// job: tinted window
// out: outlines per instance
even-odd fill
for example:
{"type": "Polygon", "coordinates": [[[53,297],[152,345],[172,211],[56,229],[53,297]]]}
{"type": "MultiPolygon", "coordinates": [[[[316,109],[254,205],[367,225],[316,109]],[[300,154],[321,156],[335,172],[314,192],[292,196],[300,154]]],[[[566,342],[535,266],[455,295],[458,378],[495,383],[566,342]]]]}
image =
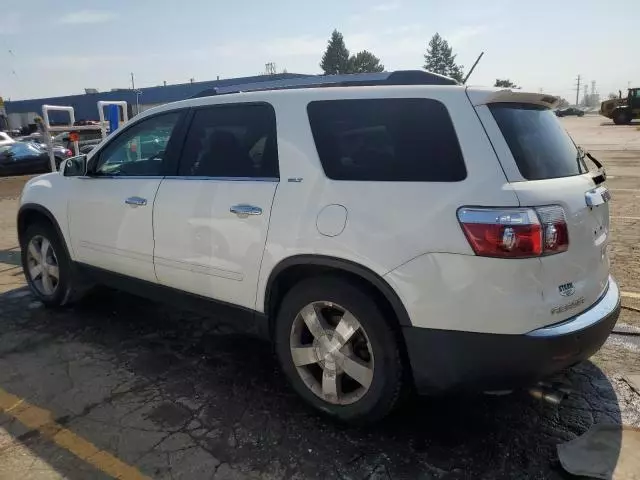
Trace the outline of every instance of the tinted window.
{"type": "Polygon", "coordinates": [[[179,169],[180,176],[226,177],[251,177],[278,178],[278,164],[275,113],[270,105],[262,104],[235,104],[233,105],[222,105],[196,110],[185,142],[179,169]]]}
{"type": "Polygon", "coordinates": [[[536,180],[571,176],[584,173],[580,163],[580,153],[573,142],[552,111],[544,107],[527,104],[494,104],[489,107],[510,149],[522,176],[529,180],[536,180]]]}
{"type": "Polygon", "coordinates": [[[308,107],[309,119],[318,153],[326,174],[330,179],[343,180],[442,182],[453,182],[463,180],[466,176],[466,170],[454,128],[446,108],[438,101],[426,99],[368,99],[364,100],[344,100],[311,102],[308,107]]]}
{"type": "Polygon", "coordinates": [[[157,176],[162,174],[162,165],[165,152],[170,136],[180,117],[181,112],[173,112],[156,116],[142,121],[122,133],[106,146],[99,155],[98,164],[94,172],[98,175],[147,176],[157,176]]]}

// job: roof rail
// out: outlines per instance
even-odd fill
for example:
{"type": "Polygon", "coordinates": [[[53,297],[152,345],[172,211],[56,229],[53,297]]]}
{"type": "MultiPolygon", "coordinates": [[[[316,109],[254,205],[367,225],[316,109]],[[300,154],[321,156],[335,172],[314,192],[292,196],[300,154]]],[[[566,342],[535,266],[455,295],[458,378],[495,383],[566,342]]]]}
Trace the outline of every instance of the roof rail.
{"type": "Polygon", "coordinates": [[[324,76],[312,76],[245,85],[239,85],[227,87],[228,89],[219,88],[205,89],[189,98],[198,98],[210,96],[253,91],[261,91],[336,87],[398,85],[460,85],[457,81],[451,78],[431,72],[416,70],[405,70],[401,71],[373,73],[328,75],[324,76]]]}

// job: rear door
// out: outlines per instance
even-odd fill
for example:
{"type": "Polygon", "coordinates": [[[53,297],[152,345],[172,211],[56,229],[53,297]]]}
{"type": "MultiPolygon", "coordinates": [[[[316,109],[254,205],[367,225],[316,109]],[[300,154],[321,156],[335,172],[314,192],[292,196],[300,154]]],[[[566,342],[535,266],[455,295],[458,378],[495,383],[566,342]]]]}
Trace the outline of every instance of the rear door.
{"type": "Polygon", "coordinates": [[[607,248],[609,240],[609,193],[604,185],[596,185],[593,173],[589,173],[582,151],[578,149],[560,122],[545,103],[554,97],[509,92],[508,94],[498,94],[486,104],[477,106],[478,113],[494,146],[506,175],[520,202],[520,206],[535,207],[557,205],[562,207],[568,228],[569,246],[566,252],[541,257],[544,282],[542,286],[544,300],[549,309],[551,324],[573,316],[591,306],[603,293],[608,285],[609,267],[607,248]]]}
{"type": "Polygon", "coordinates": [[[238,103],[203,107],[195,109],[185,141],[177,174],[162,181],[155,202],[153,217],[155,246],[154,253],[155,270],[160,284],[251,309],[255,308],[258,275],[264,250],[273,200],[279,180],[275,112],[271,105],[264,103],[238,103]]]}

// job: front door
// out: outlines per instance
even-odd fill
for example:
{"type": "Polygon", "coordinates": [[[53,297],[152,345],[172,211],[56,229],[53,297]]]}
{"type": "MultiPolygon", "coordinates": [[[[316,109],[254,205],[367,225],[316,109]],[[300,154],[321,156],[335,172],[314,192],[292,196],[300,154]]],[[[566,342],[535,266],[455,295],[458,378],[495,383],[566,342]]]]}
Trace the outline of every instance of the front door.
{"type": "Polygon", "coordinates": [[[91,175],[71,179],[68,211],[72,247],[77,261],[114,272],[153,282],[157,282],[153,264],[153,234],[152,217],[153,203],[171,153],[168,147],[171,135],[180,118],[180,112],[172,112],[147,118],[127,128],[107,144],[89,160],[91,175]]]}
{"type": "Polygon", "coordinates": [[[195,109],[186,138],[177,176],[164,179],[160,186],[154,208],[155,251],[154,258],[158,281],[162,284],[200,295],[253,309],[255,305],[258,275],[266,240],[272,203],[278,183],[278,167],[275,116],[272,106],[265,104],[230,104],[195,109]]]}

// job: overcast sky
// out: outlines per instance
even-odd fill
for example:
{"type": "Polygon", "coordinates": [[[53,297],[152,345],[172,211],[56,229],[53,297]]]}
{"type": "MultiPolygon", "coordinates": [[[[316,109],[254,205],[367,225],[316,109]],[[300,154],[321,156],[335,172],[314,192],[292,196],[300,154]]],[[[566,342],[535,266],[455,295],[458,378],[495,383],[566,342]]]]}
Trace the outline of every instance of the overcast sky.
{"type": "Polygon", "coordinates": [[[130,72],[135,72],[136,87],[188,82],[192,76],[198,81],[263,73],[265,62],[274,62],[279,70],[300,73],[321,73],[318,64],[332,30],[340,29],[351,52],[367,49],[380,57],[387,70],[421,68],[427,41],[437,31],[453,46],[458,62],[468,68],[483,49],[486,54],[468,83],[492,85],[497,77],[511,79],[526,90],[547,92],[575,100],[575,78],[579,73],[588,84],[594,79],[601,95],[640,84],[640,63],[638,59],[638,38],[639,0],[370,0],[327,0],[308,2],[297,0],[232,0],[169,0],[67,0],[56,2],[46,0],[3,0],[0,21],[0,97],[15,99],[82,93],[85,87],[106,90],[116,87],[130,87],[130,72]]]}

